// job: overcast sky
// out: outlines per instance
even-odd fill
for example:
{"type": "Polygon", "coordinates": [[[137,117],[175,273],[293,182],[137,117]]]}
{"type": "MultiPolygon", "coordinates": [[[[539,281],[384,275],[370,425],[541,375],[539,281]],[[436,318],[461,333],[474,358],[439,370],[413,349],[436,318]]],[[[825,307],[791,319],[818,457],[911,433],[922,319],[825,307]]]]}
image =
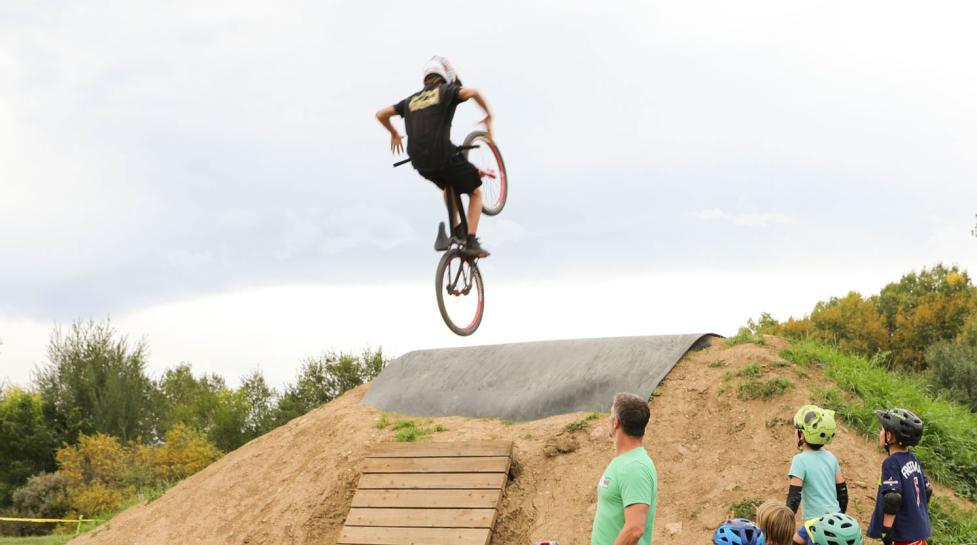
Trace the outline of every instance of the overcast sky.
{"type": "MultiPolygon", "coordinates": [[[[940,262],[977,266],[977,240],[970,235],[977,211],[977,40],[974,2],[626,2],[528,2],[458,3],[427,11],[409,3],[296,1],[268,2],[37,1],[0,3],[0,377],[25,385],[35,364],[43,364],[51,327],[81,318],[111,318],[121,332],[150,345],[150,375],[183,361],[232,381],[258,367],[277,385],[293,377],[303,357],[324,350],[381,346],[395,355],[416,348],[567,337],[712,331],[726,334],[765,309],[782,318],[807,312],[817,300],[856,289],[871,294],[904,272],[940,262]],[[419,89],[423,63],[434,53],[450,57],[466,84],[481,89],[495,113],[495,130],[510,176],[510,199],[502,215],[484,220],[480,237],[494,255],[483,262],[487,304],[482,329],[469,339],[455,338],[439,320],[432,285],[438,256],[431,249],[443,206],[434,188],[408,168],[392,169],[387,137],[372,113],[419,89]]],[[[458,109],[453,134],[459,142],[481,116],[473,103],[458,109]]]]}

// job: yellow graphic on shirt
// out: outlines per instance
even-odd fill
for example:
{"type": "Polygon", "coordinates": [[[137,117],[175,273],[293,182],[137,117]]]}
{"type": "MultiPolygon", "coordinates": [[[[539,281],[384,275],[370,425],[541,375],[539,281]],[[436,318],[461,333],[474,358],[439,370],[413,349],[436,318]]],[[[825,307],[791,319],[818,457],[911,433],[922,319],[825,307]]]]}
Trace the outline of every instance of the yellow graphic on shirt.
{"type": "Polygon", "coordinates": [[[411,98],[409,105],[409,110],[413,112],[419,110],[426,108],[430,106],[439,104],[440,100],[440,87],[436,87],[432,89],[418,94],[411,98]]]}

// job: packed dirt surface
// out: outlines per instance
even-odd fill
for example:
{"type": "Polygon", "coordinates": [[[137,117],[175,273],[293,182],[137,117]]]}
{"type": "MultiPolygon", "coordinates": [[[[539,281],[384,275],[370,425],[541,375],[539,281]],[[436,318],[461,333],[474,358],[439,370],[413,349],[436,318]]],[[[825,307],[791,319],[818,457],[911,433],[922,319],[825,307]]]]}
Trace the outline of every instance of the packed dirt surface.
{"type": "MultiPolygon", "coordinates": [[[[652,415],[645,442],[659,473],[659,494],[654,543],[709,543],[714,527],[730,515],[730,505],[748,498],[785,500],[790,459],[796,452],[790,420],[798,407],[809,402],[812,390],[828,384],[814,368],[799,368],[777,356],[784,342],[768,336],[765,347],[747,343],[727,348],[719,339],[706,349],[687,354],[659,387],[650,403],[652,415]],[[762,371],[761,382],[782,376],[794,384],[786,393],[769,400],[741,401],[736,394],[737,386],[748,379],[734,375],[755,362],[762,371]]],[[[359,465],[374,445],[394,440],[393,424],[402,418],[359,404],[368,387],[363,386],[243,446],[177,486],[155,501],[129,509],[98,530],[70,541],[72,545],[270,544],[335,545],[357,484],[359,465]]],[[[565,545],[589,545],[596,498],[596,483],[614,454],[605,414],[587,421],[586,429],[568,433],[564,427],[589,415],[582,413],[523,423],[457,417],[414,420],[426,428],[444,427],[422,441],[511,440],[515,443],[513,478],[507,488],[493,540],[494,545],[528,545],[538,539],[554,539],[565,545]]],[[[829,448],[838,458],[849,483],[851,502],[849,511],[865,525],[874,505],[874,489],[883,455],[874,443],[842,426],[829,448]]],[[[938,488],[937,494],[952,495],[947,489],[938,488]]]]}

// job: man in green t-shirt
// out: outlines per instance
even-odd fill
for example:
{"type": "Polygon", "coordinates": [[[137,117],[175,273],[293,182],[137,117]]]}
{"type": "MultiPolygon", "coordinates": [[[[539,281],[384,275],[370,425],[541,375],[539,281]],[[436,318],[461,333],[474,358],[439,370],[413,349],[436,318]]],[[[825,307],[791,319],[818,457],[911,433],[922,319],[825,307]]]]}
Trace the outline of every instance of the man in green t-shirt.
{"type": "Polygon", "coordinates": [[[657,498],[657,473],[653,462],[647,452],[642,446],[642,439],[651,414],[647,401],[633,394],[619,393],[614,398],[610,420],[610,436],[614,439],[616,455],[605,470],[597,486],[598,503],[591,538],[592,545],[651,545],[657,498]]]}

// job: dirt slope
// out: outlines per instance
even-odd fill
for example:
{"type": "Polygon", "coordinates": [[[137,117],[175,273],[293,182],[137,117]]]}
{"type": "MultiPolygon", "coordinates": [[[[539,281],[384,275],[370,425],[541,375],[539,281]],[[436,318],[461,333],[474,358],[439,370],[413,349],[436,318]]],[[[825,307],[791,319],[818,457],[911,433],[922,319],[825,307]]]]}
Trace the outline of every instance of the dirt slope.
{"type": "MultiPolygon", "coordinates": [[[[782,341],[768,337],[768,346],[743,345],[727,348],[720,343],[686,356],[673,370],[651,401],[652,419],[645,442],[659,471],[660,491],[655,531],[656,543],[707,543],[716,524],[727,517],[729,505],[750,496],[783,500],[786,494],[786,473],[795,450],[789,423],[795,409],[808,402],[811,389],[825,383],[815,369],[801,370],[777,357],[782,341]],[[738,372],[754,361],[764,366],[763,380],[781,376],[794,382],[794,389],[769,401],[743,401],[736,399],[736,387],[743,379],[724,380],[724,374],[738,372]],[[709,365],[724,359],[725,365],[709,365]]],[[[358,480],[357,466],[374,444],[393,440],[392,429],[375,427],[380,411],[358,404],[367,389],[366,385],[242,447],[177,486],[156,501],[127,510],[102,529],[71,541],[72,545],[267,544],[335,544],[358,480]]],[[[605,418],[591,421],[587,430],[567,434],[564,426],[587,415],[575,413],[516,425],[494,420],[447,418],[431,420],[447,429],[430,438],[435,441],[506,439],[515,441],[515,479],[508,486],[494,540],[494,545],[526,545],[540,538],[558,539],[564,545],[588,545],[595,504],[595,484],[613,453],[605,418]]],[[[843,427],[829,449],[837,455],[850,484],[853,514],[865,523],[873,507],[873,487],[883,456],[873,444],[843,427]]]]}

